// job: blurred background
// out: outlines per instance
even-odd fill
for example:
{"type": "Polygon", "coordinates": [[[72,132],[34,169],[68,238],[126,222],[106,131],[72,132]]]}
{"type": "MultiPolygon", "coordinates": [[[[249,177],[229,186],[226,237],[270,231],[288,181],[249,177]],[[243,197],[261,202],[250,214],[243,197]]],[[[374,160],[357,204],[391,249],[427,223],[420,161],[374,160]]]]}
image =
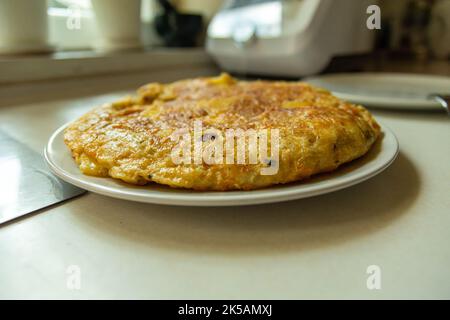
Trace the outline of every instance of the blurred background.
{"type": "Polygon", "coordinates": [[[238,73],[282,77],[299,77],[327,71],[355,71],[363,65],[365,69],[389,59],[414,61],[417,68],[430,61],[442,61],[436,68],[439,73],[449,74],[447,65],[450,54],[450,0],[381,0],[377,1],[329,0],[171,0],[17,0],[0,0],[0,60],[18,56],[66,54],[61,57],[71,57],[76,52],[78,58],[86,54],[106,55],[129,51],[148,51],[156,48],[207,47],[208,52],[223,69],[238,73]],[[380,10],[380,25],[373,20],[373,29],[368,29],[365,21],[378,12],[367,9],[372,4],[376,4],[380,10]]]}
{"type": "MultiPolygon", "coordinates": [[[[31,16],[47,14],[41,20],[48,20],[48,41],[58,50],[85,50],[93,48],[100,38],[96,13],[114,15],[113,5],[119,7],[121,16],[137,14],[132,10],[135,6],[140,6],[141,37],[143,46],[200,46],[204,45],[207,26],[216,13],[225,5],[237,7],[272,2],[280,2],[286,6],[290,3],[300,3],[304,0],[286,0],[282,1],[260,0],[236,0],[232,1],[220,0],[129,0],[123,1],[95,0],[0,0],[3,22],[2,47],[8,46],[5,40],[7,33],[20,35],[19,30],[11,30],[12,27],[27,28],[26,24],[32,24],[39,29],[37,19],[31,16]],[[38,3],[47,8],[46,12],[35,10],[38,3]],[[165,25],[163,20],[176,17],[165,25]]],[[[448,35],[449,30],[450,0],[380,0],[371,3],[379,3],[382,15],[382,30],[377,37],[377,49],[386,49],[403,53],[412,53],[422,57],[448,58],[450,46],[448,35]]],[[[292,12],[284,10],[282,19],[289,19],[292,12]]],[[[277,11],[271,11],[264,19],[271,20],[270,14],[276,15],[277,11]]],[[[111,20],[109,27],[120,22],[111,20]]]]}

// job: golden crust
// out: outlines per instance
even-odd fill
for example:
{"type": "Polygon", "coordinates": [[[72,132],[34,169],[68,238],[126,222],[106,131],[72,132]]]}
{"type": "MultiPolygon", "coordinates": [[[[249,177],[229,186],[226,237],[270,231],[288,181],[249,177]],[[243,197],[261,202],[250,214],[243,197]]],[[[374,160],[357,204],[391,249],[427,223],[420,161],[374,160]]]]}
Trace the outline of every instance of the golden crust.
{"type": "Polygon", "coordinates": [[[84,174],[99,176],[108,176],[138,185],[154,182],[180,188],[189,188],[197,190],[247,190],[300,180],[315,174],[334,170],[342,164],[363,156],[380,135],[380,128],[369,112],[362,107],[342,101],[325,91],[300,82],[237,81],[225,73],[218,77],[184,80],[165,85],[156,82],[139,88],[137,96],[96,108],[70,125],[65,132],[65,142],[70,149],[75,160],[84,174]],[[228,129],[278,129],[280,133],[279,170],[275,175],[261,175],[261,169],[265,163],[240,165],[220,164],[176,164],[172,161],[171,154],[176,142],[171,140],[170,135],[179,128],[192,129],[196,120],[201,120],[205,129],[211,127],[224,131],[228,129]]]}

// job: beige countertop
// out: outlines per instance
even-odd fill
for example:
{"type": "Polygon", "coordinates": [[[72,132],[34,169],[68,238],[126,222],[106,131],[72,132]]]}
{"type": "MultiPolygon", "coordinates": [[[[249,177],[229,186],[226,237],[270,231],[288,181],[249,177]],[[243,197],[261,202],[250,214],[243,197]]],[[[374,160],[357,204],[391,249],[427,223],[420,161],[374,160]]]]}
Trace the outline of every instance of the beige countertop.
{"type": "MultiPolygon", "coordinates": [[[[401,152],[394,164],[380,175],[348,189],[317,197],[284,203],[258,206],[222,208],[202,208],[149,205],[114,199],[90,193],[0,227],[0,298],[167,298],[171,299],[224,298],[280,299],[327,298],[450,298],[450,169],[450,123],[445,113],[374,111],[376,118],[393,130],[399,139],[401,152]],[[381,290],[367,290],[367,268],[375,264],[381,269],[381,290]],[[72,273],[71,265],[80,269],[81,289],[72,289],[66,285],[72,273]]],[[[78,97],[71,83],[58,83],[55,100],[21,98],[0,106],[0,128],[41,153],[51,133],[58,127],[82,114],[93,105],[116,98],[120,93],[96,95],[94,86],[78,97]]],[[[214,73],[213,69],[184,71],[183,75],[167,72],[146,76],[148,80],[168,81],[181,76],[214,73]]],[[[127,84],[135,86],[136,77],[127,84]]],[[[52,90],[47,84],[45,90],[52,90]]]]}

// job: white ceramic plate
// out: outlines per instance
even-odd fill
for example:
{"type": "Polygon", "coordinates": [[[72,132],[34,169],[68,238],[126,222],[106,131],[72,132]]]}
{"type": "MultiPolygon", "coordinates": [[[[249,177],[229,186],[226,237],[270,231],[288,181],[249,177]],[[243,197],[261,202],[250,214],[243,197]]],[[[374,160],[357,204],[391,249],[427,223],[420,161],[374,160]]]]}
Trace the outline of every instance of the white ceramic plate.
{"type": "Polygon", "coordinates": [[[342,167],[333,173],[320,175],[306,181],[251,191],[211,192],[201,192],[171,188],[156,184],[144,186],[133,186],[111,178],[102,178],[83,175],[79,170],[63,140],[63,130],[67,126],[63,126],[52,135],[44,152],[45,158],[50,168],[58,177],[72,184],[90,191],[104,195],[127,200],[160,204],[192,206],[231,206],[270,203],[285,201],[309,197],[331,192],[351,186],[366,180],[380,173],[392,163],[398,154],[399,146],[395,136],[387,127],[382,127],[383,136],[371,150],[365,156],[342,167]]]}
{"type": "Polygon", "coordinates": [[[351,102],[374,108],[378,107],[383,108],[408,109],[443,110],[443,108],[438,102],[428,99],[428,95],[437,93],[442,94],[450,94],[450,77],[409,74],[383,73],[351,73],[347,74],[334,74],[315,77],[305,79],[305,81],[317,86],[330,90],[338,97],[351,102]]]}

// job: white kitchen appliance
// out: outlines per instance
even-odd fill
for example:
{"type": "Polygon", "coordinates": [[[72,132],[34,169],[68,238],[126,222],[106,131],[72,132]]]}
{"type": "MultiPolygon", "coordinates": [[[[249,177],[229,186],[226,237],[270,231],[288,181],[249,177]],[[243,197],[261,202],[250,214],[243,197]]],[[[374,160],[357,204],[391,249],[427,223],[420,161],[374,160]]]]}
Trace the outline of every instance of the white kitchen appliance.
{"type": "Polygon", "coordinates": [[[297,77],[315,74],[323,70],[334,56],[366,53],[372,49],[375,30],[367,28],[367,19],[371,16],[367,12],[368,7],[377,3],[371,0],[228,0],[212,20],[208,29],[207,50],[223,69],[232,72],[261,75],[297,77]]]}

